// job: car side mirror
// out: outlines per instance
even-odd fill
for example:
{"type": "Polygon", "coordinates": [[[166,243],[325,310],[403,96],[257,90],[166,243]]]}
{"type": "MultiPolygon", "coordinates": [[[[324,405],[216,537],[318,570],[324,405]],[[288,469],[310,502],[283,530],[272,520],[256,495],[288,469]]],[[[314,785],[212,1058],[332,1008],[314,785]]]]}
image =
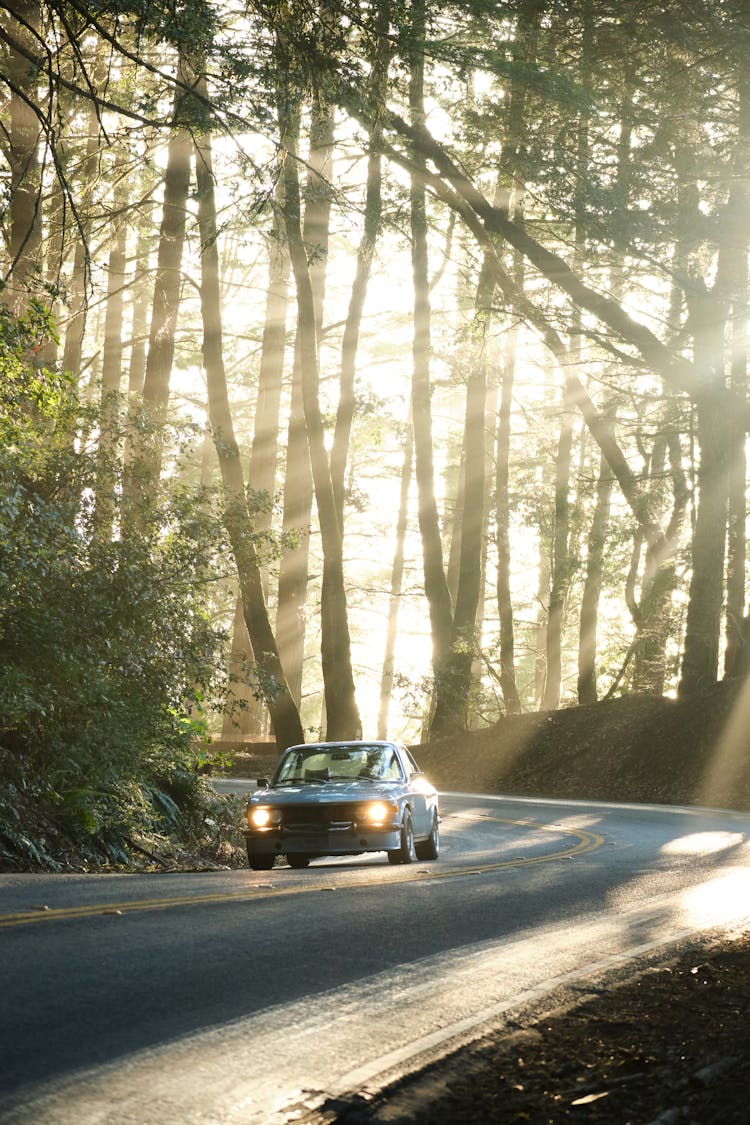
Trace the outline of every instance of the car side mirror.
{"type": "Polygon", "coordinates": [[[424,772],[420,770],[416,770],[411,773],[410,777],[413,778],[419,778],[424,776],[424,772]]]}
{"type": "Polygon", "coordinates": [[[257,778],[257,784],[258,788],[265,788],[269,786],[269,780],[266,778],[260,777],[262,778],[257,778]]]}

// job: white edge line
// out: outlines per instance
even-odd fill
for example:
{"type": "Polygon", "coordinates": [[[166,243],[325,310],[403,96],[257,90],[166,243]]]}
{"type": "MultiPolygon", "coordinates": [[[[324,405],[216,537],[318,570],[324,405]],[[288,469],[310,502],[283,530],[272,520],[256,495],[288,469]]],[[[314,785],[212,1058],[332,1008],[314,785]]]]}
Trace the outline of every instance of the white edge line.
{"type": "Polygon", "coordinates": [[[552,806],[594,809],[598,808],[625,811],[640,811],[694,815],[713,814],[723,817],[737,818],[744,820],[750,819],[750,811],[702,806],[665,805],[656,803],[650,804],[606,802],[559,798],[549,798],[500,794],[475,793],[458,791],[440,790],[439,795],[445,797],[457,797],[466,799],[521,804],[538,804],[552,806]]]}
{"type": "MultiPolygon", "coordinates": [[[[383,1056],[375,1062],[360,1067],[339,1078],[331,1091],[337,1098],[360,1092],[364,1086],[386,1076],[422,1055],[428,1056],[413,1073],[436,1063],[474,1039],[480,1038],[482,1033],[466,1038],[467,1034],[481,1028],[487,1033],[492,1023],[507,1012],[520,1009],[552,992],[559,987],[597,976],[607,971],[668,946],[684,941],[697,939],[698,935],[717,927],[711,925],[698,929],[693,927],[683,928],[663,937],[605,957],[546,980],[509,998],[439,1030],[416,1039],[406,1046],[383,1056]]],[[[389,1082],[369,1087],[368,1092],[373,1096],[385,1089],[389,1082]]],[[[740,924],[736,918],[727,928],[729,932],[740,924]]]]}

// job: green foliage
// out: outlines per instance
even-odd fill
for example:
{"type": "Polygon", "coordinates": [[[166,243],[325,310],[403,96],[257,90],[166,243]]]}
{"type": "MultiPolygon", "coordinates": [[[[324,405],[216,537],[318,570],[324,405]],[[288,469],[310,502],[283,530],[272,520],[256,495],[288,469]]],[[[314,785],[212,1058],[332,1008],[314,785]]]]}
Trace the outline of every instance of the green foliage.
{"type": "Polygon", "coordinates": [[[85,443],[92,424],[67,377],[34,365],[39,336],[44,330],[44,311],[33,308],[24,320],[14,320],[4,308],[0,312],[0,787],[7,808],[23,793],[25,802],[34,799],[71,838],[96,838],[108,848],[127,835],[128,825],[162,824],[179,833],[194,830],[195,824],[181,815],[191,804],[196,781],[197,748],[205,732],[201,705],[215,693],[214,671],[223,636],[211,623],[206,606],[223,537],[206,495],[178,483],[160,501],[152,533],[113,540],[96,532],[93,501],[100,461],[85,443]]]}
{"type": "Polygon", "coordinates": [[[218,20],[217,14],[212,5],[201,0],[178,3],[155,3],[151,0],[108,0],[104,5],[96,3],[87,5],[90,19],[103,22],[114,17],[119,25],[124,21],[131,22],[137,35],[151,38],[155,41],[192,50],[207,49],[211,44],[217,28],[218,20]]]}

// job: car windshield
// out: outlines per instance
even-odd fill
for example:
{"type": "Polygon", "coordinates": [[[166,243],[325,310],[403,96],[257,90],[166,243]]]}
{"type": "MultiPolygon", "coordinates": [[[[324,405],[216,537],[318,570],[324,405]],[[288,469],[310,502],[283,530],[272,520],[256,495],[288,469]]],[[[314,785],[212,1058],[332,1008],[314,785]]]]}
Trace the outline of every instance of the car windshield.
{"type": "Polygon", "coordinates": [[[361,745],[355,746],[338,746],[324,747],[312,745],[306,748],[293,748],[282,760],[273,779],[273,785],[298,784],[318,784],[333,780],[361,780],[376,781],[401,780],[402,776],[396,752],[390,747],[361,745]]]}

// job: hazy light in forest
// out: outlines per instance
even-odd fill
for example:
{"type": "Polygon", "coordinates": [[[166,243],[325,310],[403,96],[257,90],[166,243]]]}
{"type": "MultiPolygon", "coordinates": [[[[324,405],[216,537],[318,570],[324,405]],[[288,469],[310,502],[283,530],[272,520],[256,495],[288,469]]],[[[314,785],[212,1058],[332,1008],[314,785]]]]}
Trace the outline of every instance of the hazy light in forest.
{"type": "Polygon", "coordinates": [[[746,678],[736,698],[730,714],[714,747],[704,775],[700,795],[701,803],[708,805],[731,802],[737,791],[737,787],[744,774],[746,767],[748,739],[747,735],[750,716],[750,681],[746,678]]]}
{"type": "MultiPolygon", "coordinates": [[[[375,735],[386,632],[390,571],[395,551],[403,434],[408,421],[412,362],[412,324],[413,280],[409,248],[402,229],[384,230],[376,251],[361,330],[357,360],[358,413],[350,453],[350,479],[355,482],[355,501],[347,510],[345,547],[353,657],[359,703],[367,735],[375,735]]],[[[268,271],[268,243],[252,225],[249,195],[258,188],[236,183],[236,156],[229,141],[216,138],[217,201],[222,219],[248,211],[247,230],[228,224],[221,237],[225,361],[236,434],[246,464],[252,435],[268,271]]],[[[457,489],[468,358],[460,273],[452,240],[432,231],[432,403],[436,489],[445,513],[445,566],[449,567],[449,526],[457,489]]],[[[399,597],[399,630],[388,734],[411,741],[421,738],[422,716],[429,705],[432,642],[424,604],[422,547],[416,520],[416,485],[412,477],[404,586],[399,597]]],[[[350,163],[338,156],[331,174],[339,192],[345,189],[351,204],[333,210],[326,271],[325,304],[320,351],[320,396],[324,416],[332,421],[337,407],[342,336],[350,298],[361,226],[365,165],[361,158],[350,163]]],[[[561,401],[561,380],[533,335],[520,329],[515,388],[524,406],[515,417],[513,456],[522,456],[528,435],[553,416],[561,401]]],[[[522,504],[512,515],[515,548],[512,581],[517,612],[519,676],[533,677],[537,584],[538,534],[526,526],[522,504]]],[[[173,400],[181,415],[201,429],[206,423],[204,378],[199,359],[200,319],[196,286],[187,283],[177,336],[185,349],[173,375],[173,400]]],[[[295,285],[290,279],[278,487],[284,475],[286,418],[295,329],[295,285]]],[[[484,649],[495,652],[498,626],[491,609],[495,586],[495,559],[488,552],[484,649]]],[[[318,675],[305,674],[306,712],[314,726],[323,688],[318,675]]],[[[308,651],[318,651],[317,583],[312,582],[307,627],[308,651]]],[[[199,277],[196,240],[187,239],[185,277],[199,277]]],[[[431,127],[437,135],[450,130],[450,121],[437,106],[430,106],[431,127]]],[[[316,513],[313,507],[311,545],[314,576],[321,568],[316,513]]],[[[492,343],[494,365],[500,364],[502,331],[492,343]]],[[[409,176],[395,166],[390,174],[406,190],[409,176]]],[[[488,699],[480,709],[492,711],[492,681],[485,682],[488,699]]],[[[352,137],[339,125],[340,154],[352,137]]],[[[602,599],[602,620],[610,622],[606,598],[602,599]]],[[[260,144],[265,160],[274,154],[260,144]]]]}

